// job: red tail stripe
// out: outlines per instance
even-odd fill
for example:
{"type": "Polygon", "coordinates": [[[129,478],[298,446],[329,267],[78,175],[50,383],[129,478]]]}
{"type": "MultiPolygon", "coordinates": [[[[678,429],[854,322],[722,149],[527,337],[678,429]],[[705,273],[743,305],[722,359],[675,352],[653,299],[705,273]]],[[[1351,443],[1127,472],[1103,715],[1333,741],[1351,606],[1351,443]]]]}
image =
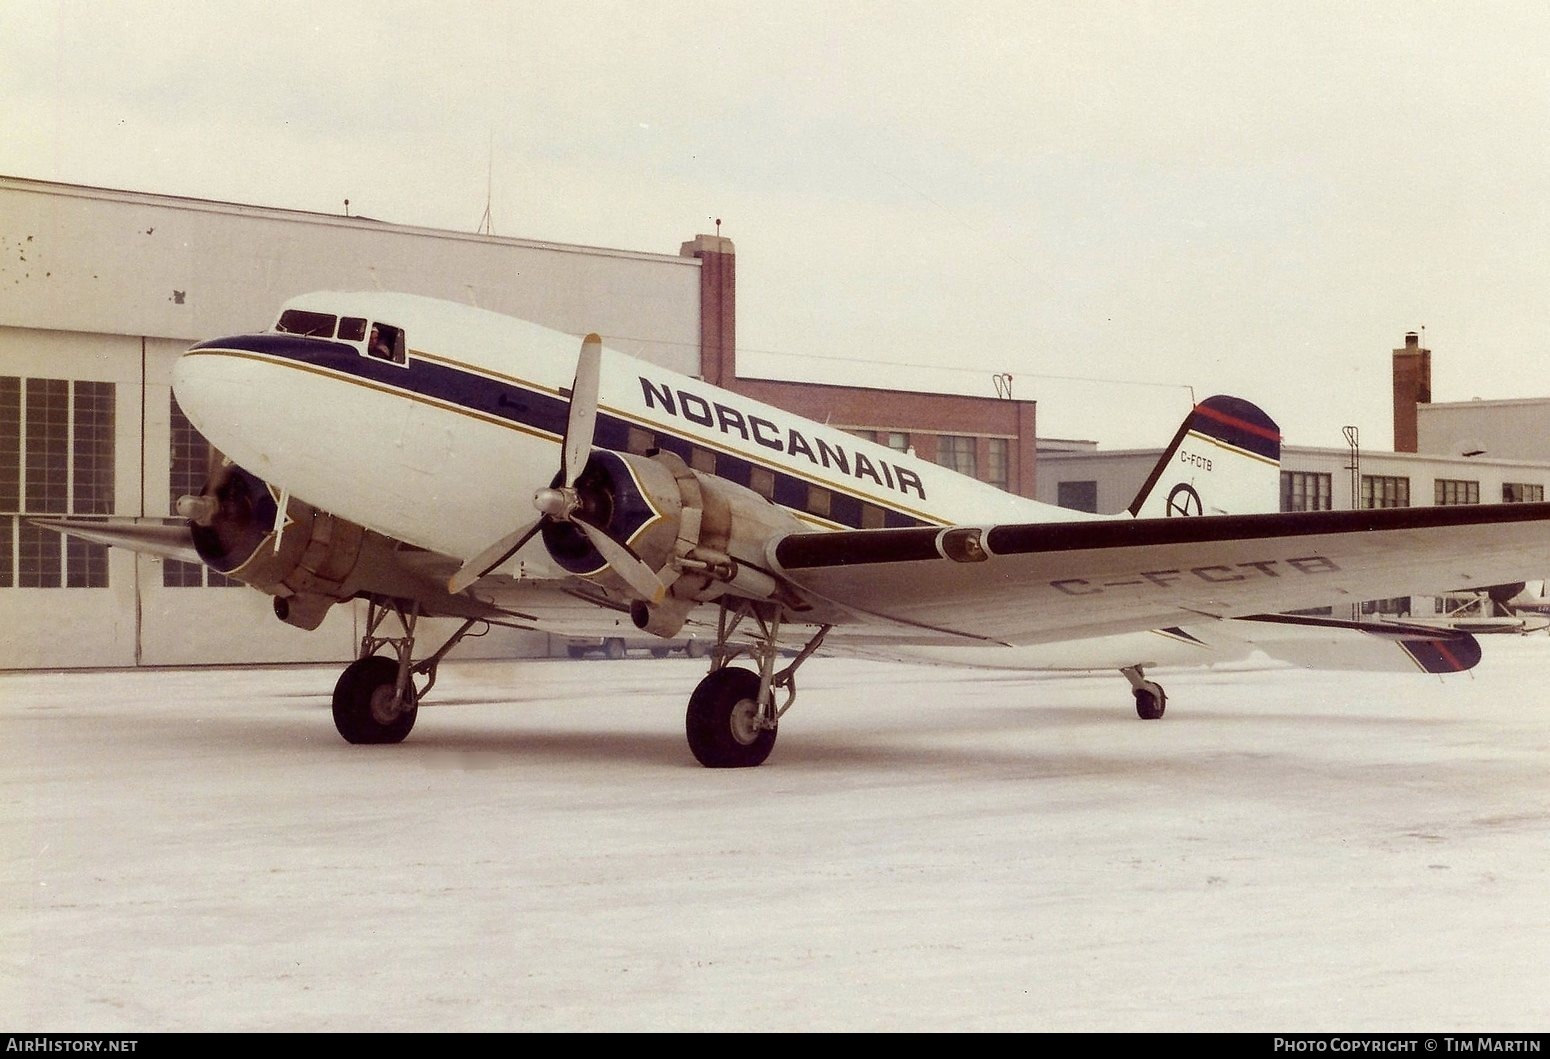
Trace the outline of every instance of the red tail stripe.
{"type": "Polygon", "coordinates": [[[1279,442],[1282,436],[1279,432],[1224,413],[1204,405],[1197,405],[1193,411],[1198,414],[1214,419],[1222,423],[1267,439],[1279,442]]]}

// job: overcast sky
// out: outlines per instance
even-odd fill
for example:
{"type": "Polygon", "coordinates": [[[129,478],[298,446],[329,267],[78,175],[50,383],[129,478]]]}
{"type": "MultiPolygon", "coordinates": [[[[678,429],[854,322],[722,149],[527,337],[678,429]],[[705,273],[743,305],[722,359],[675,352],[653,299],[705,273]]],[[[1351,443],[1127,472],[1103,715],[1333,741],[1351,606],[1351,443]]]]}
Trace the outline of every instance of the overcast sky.
{"type": "Polygon", "coordinates": [[[497,234],[670,253],[719,219],[738,249],[738,338],[745,371],[777,377],[921,385],[991,395],[996,371],[1014,375],[1014,396],[1038,399],[1041,435],[1094,437],[1109,447],[1164,443],[1194,396],[1233,392],[1264,405],[1293,444],[1340,445],[1343,424],[1360,426],[1364,448],[1390,448],[1389,350],[1424,327],[1438,400],[1550,395],[1550,90],[1550,7],[1537,3],[870,3],[280,2],[235,4],[6,0],[0,27],[0,174],[321,211],[352,211],[395,222],[474,231],[486,210],[497,234]]]}

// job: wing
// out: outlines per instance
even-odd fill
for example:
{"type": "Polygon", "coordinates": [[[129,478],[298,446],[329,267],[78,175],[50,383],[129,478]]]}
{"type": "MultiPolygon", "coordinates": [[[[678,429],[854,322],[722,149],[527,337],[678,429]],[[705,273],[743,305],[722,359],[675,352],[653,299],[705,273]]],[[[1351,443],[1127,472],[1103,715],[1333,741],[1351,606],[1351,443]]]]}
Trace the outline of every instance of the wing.
{"type": "Polygon", "coordinates": [[[31,518],[30,523],[96,543],[201,565],[202,560],[194,546],[191,533],[186,521],[169,524],[160,521],[119,518],[91,519],[31,518]]]}
{"type": "Polygon", "coordinates": [[[824,603],[855,621],[935,633],[944,642],[1044,643],[1410,594],[1439,593],[1537,577],[1550,563],[1550,503],[1206,517],[792,534],[772,543],[766,552],[772,566],[819,608],[824,603]]]}

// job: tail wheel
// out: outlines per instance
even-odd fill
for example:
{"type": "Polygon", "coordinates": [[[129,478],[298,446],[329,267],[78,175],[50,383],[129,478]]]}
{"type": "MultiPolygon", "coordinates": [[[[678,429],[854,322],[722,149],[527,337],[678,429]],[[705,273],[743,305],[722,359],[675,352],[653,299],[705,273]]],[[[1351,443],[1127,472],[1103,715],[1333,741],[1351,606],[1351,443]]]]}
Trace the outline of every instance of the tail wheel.
{"type": "Polygon", "coordinates": [[[1166,696],[1161,686],[1147,681],[1147,686],[1135,688],[1133,692],[1135,700],[1137,716],[1144,720],[1160,719],[1164,714],[1166,706],[1166,696]]]}
{"type": "Polygon", "coordinates": [[[417,714],[417,695],[412,681],[405,688],[404,701],[395,708],[393,701],[398,672],[398,662],[379,654],[358,659],[346,668],[336,684],[333,695],[333,717],[337,730],[349,742],[355,744],[384,744],[401,742],[413,728],[417,714]]]}
{"type": "Polygon", "coordinates": [[[760,679],[756,673],[743,668],[722,668],[711,673],[701,681],[692,694],[688,707],[686,722],[687,739],[694,756],[702,765],[712,768],[754,767],[764,762],[773,748],[777,733],[774,727],[761,727],[758,723],[759,711],[758,698],[760,679]]]}

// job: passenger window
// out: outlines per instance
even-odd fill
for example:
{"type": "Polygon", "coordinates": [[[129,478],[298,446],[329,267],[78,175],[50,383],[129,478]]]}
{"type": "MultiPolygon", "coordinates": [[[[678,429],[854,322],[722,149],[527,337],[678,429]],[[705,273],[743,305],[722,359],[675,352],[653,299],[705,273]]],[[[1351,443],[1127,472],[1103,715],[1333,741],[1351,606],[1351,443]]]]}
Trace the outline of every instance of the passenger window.
{"type": "Polygon", "coordinates": [[[830,513],[831,507],[831,494],[829,490],[815,485],[808,485],[807,510],[813,514],[827,517],[830,513]]]}
{"type": "Polygon", "coordinates": [[[765,468],[755,467],[750,469],[749,487],[755,492],[767,499],[773,500],[775,491],[775,477],[773,472],[765,468]]]}
{"type": "Polygon", "coordinates": [[[347,318],[340,319],[337,337],[342,340],[356,342],[365,340],[367,332],[367,321],[363,318],[347,318]]]}
{"type": "Polygon", "coordinates": [[[631,426],[628,431],[627,442],[627,451],[634,454],[647,455],[656,448],[656,440],[653,434],[631,426]]]}
{"type": "Polygon", "coordinates": [[[696,447],[691,449],[690,466],[695,470],[712,475],[716,474],[716,457],[715,453],[696,447]]]}
{"type": "Polygon", "coordinates": [[[333,337],[336,317],[330,314],[294,309],[283,311],[274,329],[279,332],[313,337],[328,338],[333,337]]]}
{"type": "Polygon", "coordinates": [[[371,326],[367,344],[367,353],[371,356],[398,364],[406,364],[405,344],[402,330],[390,325],[374,322],[371,326]]]}

